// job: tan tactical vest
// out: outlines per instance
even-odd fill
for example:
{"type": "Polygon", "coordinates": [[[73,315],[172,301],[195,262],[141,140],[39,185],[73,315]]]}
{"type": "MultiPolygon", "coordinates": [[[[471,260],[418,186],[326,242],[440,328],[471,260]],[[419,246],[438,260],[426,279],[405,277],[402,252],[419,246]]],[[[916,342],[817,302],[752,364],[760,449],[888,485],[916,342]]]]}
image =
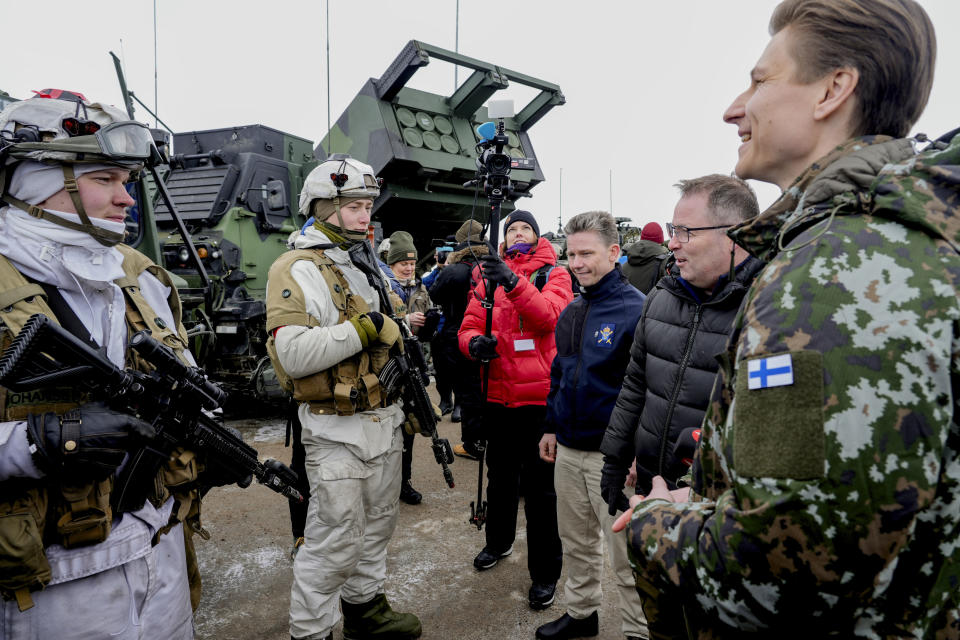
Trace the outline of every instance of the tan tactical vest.
{"type": "MultiPolygon", "coordinates": [[[[426,287],[418,281],[418,285],[410,295],[408,303],[404,303],[401,297],[391,288],[390,293],[391,303],[397,316],[401,318],[405,318],[410,313],[418,312],[425,313],[431,308],[431,302],[426,287]]],[[[419,328],[411,326],[410,329],[413,334],[418,334],[419,328]]]]}
{"type": "MultiPolygon", "coordinates": [[[[31,607],[30,591],[43,588],[52,577],[44,551],[45,546],[54,543],[70,548],[96,544],[108,538],[113,518],[110,496],[114,481],[112,477],[100,482],[52,485],[46,480],[14,479],[0,483],[0,594],[6,599],[16,598],[21,611],[31,607]]],[[[180,301],[168,273],[135,250],[122,244],[117,246],[123,255],[124,276],[115,282],[125,294],[128,335],[149,328],[153,337],[170,348],[183,359],[188,337],[181,321],[180,301]],[[146,270],[171,289],[168,302],[176,322],[176,327],[169,327],[149,305],[140,290],[138,277],[146,270]]],[[[46,301],[46,294],[40,286],[25,279],[5,257],[0,256],[0,345],[5,350],[32,314],[41,313],[57,321],[46,301]]],[[[179,521],[187,522],[193,530],[205,534],[199,523],[199,495],[193,484],[201,469],[192,452],[178,449],[158,476],[150,500],[158,508],[173,494],[177,501],[170,522],[160,533],[165,533],[179,521]]],[[[14,393],[0,386],[0,421],[24,420],[29,413],[62,413],[88,401],[86,395],[70,387],[14,393]]],[[[129,349],[126,356],[127,367],[145,371],[151,366],[129,349]]]]}
{"type": "Polygon", "coordinates": [[[377,343],[323,371],[298,379],[291,378],[284,370],[277,356],[273,332],[282,326],[293,325],[312,327],[320,326],[317,320],[306,311],[306,300],[303,292],[290,273],[291,266],[298,260],[308,260],[314,263],[326,283],[339,314],[338,324],[344,322],[355,315],[368,312],[370,308],[362,297],[352,294],[347,281],[339,267],[320,249],[302,249],[290,251],[280,256],[271,267],[268,278],[270,283],[267,300],[267,350],[281,386],[293,395],[296,400],[309,403],[312,413],[346,415],[388,405],[389,399],[381,394],[378,374],[389,359],[389,346],[377,343]]]}

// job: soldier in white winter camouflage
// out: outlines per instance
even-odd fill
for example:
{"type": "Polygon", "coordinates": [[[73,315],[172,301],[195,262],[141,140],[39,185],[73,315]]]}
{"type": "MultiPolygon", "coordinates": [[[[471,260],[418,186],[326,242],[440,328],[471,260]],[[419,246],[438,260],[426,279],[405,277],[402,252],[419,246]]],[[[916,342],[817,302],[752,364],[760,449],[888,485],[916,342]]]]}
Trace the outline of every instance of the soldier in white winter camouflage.
{"type": "MultiPolygon", "coordinates": [[[[770,25],[772,39],[751,74],[751,85],[723,115],[742,136],[736,175],[777,183],[785,192],[766,212],[728,232],[737,243],[768,264],[747,295],[724,354],[693,471],[694,501],[658,482],[632,513],[627,536],[641,596],[660,618],[686,619],[689,634],[699,638],[770,637],[959,638],[960,634],[960,306],[956,287],[960,274],[960,136],[945,141],[942,150],[917,152],[906,136],[926,104],[932,81],[936,43],[929,17],[913,0],[786,0],[775,9],[770,25]]],[[[651,638],[681,636],[651,625],[651,638]]]]}

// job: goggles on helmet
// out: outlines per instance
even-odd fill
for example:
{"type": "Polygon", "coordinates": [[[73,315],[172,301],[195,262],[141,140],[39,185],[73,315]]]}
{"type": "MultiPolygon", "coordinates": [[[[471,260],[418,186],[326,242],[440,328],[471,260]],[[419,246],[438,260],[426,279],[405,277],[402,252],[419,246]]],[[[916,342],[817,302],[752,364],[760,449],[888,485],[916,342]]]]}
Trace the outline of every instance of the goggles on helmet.
{"type": "MultiPolygon", "coordinates": [[[[24,142],[11,146],[10,153],[15,157],[27,154],[32,151],[43,151],[75,153],[79,162],[84,155],[92,156],[84,160],[94,162],[100,161],[131,162],[141,163],[158,156],[149,128],[145,124],[134,121],[122,121],[106,125],[91,133],[43,142],[24,142]]],[[[88,131],[94,127],[86,126],[84,130],[88,131]]]]}
{"type": "Polygon", "coordinates": [[[151,157],[154,149],[154,144],[152,136],[147,125],[134,121],[124,121],[110,124],[95,132],[94,136],[98,141],[103,154],[111,158],[125,160],[145,160],[151,157]]]}

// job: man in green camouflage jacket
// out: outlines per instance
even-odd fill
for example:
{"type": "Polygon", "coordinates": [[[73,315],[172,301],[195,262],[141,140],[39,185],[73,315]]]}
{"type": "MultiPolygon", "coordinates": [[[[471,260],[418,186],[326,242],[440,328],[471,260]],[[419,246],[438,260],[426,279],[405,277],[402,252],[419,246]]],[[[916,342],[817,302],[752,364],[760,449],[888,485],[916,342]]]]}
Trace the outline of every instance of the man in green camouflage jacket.
{"type": "MultiPolygon", "coordinates": [[[[916,154],[906,136],[930,96],[936,45],[930,18],[913,0],[786,0],[775,9],[770,25],[772,39],[751,73],[751,85],[723,114],[742,136],[736,175],[777,183],[785,193],[768,211],[729,232],[735,241],[768,264],[746,296],[721,365],[694,466],[693,489],[705,500],[690,503],[685,492],[656,484],[645,500],[635,499],[627,536],[641,596],[660,618],[683,607],[689,634],[702,638],[789,637],[960,638],[960,304],[957,291],[960,267],[960,135],[941,151],[916,154]]],[[[651,638],[681,637],[651,625],[651,638]]]]}

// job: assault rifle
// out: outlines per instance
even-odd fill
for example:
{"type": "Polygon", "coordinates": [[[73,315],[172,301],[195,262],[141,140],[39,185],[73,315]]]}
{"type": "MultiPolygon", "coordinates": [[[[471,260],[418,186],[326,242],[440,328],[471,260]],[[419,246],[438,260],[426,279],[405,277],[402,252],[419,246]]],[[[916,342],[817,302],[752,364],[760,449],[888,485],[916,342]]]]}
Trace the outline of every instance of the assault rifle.
{"type": "Polygon", "coordinates": [[[294,487],[298,476],[276,459],[259,462],[257,452],[234,433],[202,412],[219,408],[227,395],[198,368],[188,366],[179,360],[171,350],[152,338],[146,330],[131,336],[130,346],[156,369],[150,373],[121,369],[101,354],[42,314],[32,315],[0,358],[0,385],[17,392],[53,386],[76,385],[89,391],[94,399],[101,400],[114,410],[136,416],[153,426],[157,436],[131,454],[116,481],[112,496],[116,512],[134,511],[142,507],[152,488],[157,474],[176,447],[182,446],[201,455],[207,473],[226,484],[235,483],[244,488],[250,485],[252,476],[269,488],[296,502],[303,502],[303,497],[294,487]]]}
{"type": "Polygon", "coordinates": [[[400,389],[404,414],[418,422],[421,435],[431,438],[431,445],[437,463],[441,465],[445,480],[449,487],[454,488],[454,479],[448,465],[455,461],[449,440],[439,437],[437,430],[438,419],[426,389],[429,380],[428,369],[419,340],[413,336],[406,324],[396,316],[389,298],[388,285],[368,242],[364,241],[356,244],[348,250],[351,260],[367,277],[369,283],[377,291],[381,305],[381,311],[395,320],[400,328],[404,351],[395,350],[387,364],[379,374],[380,383],[384,393],[388,396],[400,389]]]}

